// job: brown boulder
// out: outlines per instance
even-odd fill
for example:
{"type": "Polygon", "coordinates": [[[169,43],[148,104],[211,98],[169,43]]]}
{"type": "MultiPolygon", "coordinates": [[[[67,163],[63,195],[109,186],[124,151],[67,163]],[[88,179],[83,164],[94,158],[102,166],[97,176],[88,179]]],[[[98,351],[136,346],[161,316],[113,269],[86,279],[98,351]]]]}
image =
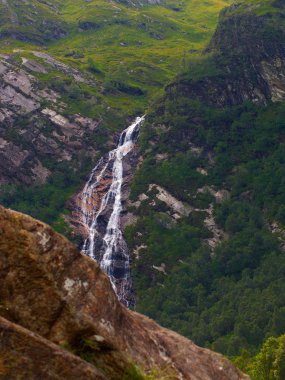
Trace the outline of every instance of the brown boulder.
{"type": "MultiPolygon", "coordinates": [[[[171,331],[158,326],[155,322],[144,316],[128,310],[118,302],[107,277],[93,260],[80,254],[74,246],[63,237],[55,232],[48,226],[25,215],[0,207],[0,293],[1,305],[0,314],[7,319],[59,345],[66,345],[77,355],[89,361],[103,372],[108,379],[122,379],[131,369],[130,359],[146,370],[156,367],[173,373],[173,379],[200,380],[233,380],[248,379],[225,358],[209,350],[199,348],[187,339],[171,331]]],[[[83,375],[76,378],[87,378],[83,375]]]]}
{"type": "Polygon", "coordinates": [[[105,376],[98,371],[95,367],[78,357],[61,348],[57,345],[42,337],[32,332],[1,317],[0,318],[0,378],[3,380],[36,380],[40,379],[51,380],[76,380],[80,379],[97,380],[107,380],[105,376]]]}

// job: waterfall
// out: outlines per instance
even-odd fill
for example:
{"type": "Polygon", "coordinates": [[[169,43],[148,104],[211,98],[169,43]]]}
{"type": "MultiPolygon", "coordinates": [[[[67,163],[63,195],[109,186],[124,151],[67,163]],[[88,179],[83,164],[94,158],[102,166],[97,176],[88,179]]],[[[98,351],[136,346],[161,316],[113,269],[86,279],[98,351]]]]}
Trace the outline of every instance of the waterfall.
{"type": "Polygon", "coordinates": [[[82,221],[87,231],[88,235],[84,242],[82,249],[83,253],[98,261],[102,269],[106,272],[110,279],[112,286],[120,301],[128,307],[134,305],[134,301],[132,281],[130,271],[130,262],[128,248],[121,230],[120,219],[122,208],[123,160],[126,155],[133,150],[139,131],[141,125],[144,120],[144,116],[137,118],[130,126],[121,133],[117,148],[109,152],[107,156],[101,158],[93,169],[89,178],[82,192],[81,201],[82,221]],[[94,199],[96,206],[94,208],[94,199]]]}

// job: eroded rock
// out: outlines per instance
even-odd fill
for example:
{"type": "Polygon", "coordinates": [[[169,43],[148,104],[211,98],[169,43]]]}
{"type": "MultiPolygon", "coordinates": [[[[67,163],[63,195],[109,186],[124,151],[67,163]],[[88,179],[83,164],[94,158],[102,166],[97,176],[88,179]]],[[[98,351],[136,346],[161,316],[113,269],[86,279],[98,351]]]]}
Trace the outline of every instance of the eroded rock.
{"type": "MultiPolygon", "coordinates": [[[[96,351],[96,362],[108,379],[121,379],[128,362],[127,356],[146,369],[154,367],[169,368],[170,373],[174,373],[173,379],[198,380],[202,379],[217,380],[236,380],[249,379],[221,355],[196,346],[189,340],[169,330],[162,328],[148,318],[128,310],[119,303],[107,277],[93,260],[80,254],[73,245],[46,225],[27,216],[0,207],[0,279],[1,315],[11,322],[6,322],[7,328],[16,329],[19,342],[25,342],[19,329],[10,324],[16,322],[30,331],[36,341],[30,340],[29,345],[39,344],[41,350],[50,350],[52,356],[56,353],[53,345],[44,343],[47,338],[55,344],[63,343],[68,344],[75,350],[82,337],[96,340],[98,345],[96,351]],[[38,334],[45,339],[38,338],[38,334]],[[97,341],[99,335],[101,342],[97,341]]],[[[14,351],[13,355],[17,355],[16,368],[18,359],[27,357],[28,362],[35,360],[27,348],[22,352],[14,351]]],[[[91,371],[89,366],[84,367],[80,361],[82,370],[91,371]]],[[[0,329],[5,327],[5,321],[0,320],[0,329]]],[[[78,374],[78,379],[88,378],[78,374]]],[[[66,361],[70,361],[67,354],[66,361]]],[[[11,347],[7,342],[7,348],[11,347]]],[[[96,367],[95,362],[91,365],[96,367]]]]}
{"type": "Polygon", "coordinates": [[[20,378],[24,379],[35,380],[41,379],[50,380],[58,379],[65,380],[76,380],[80,379],[101,380],[107,380],[105,376],[93,366],[79,357],[68,352],[50,341],[31,331],[0,317],[0,332],[1,336],[0,345],[0,377],[3,379],[16,380],[20,378]]]}
{"type": "MultiPolygon", "coordinates": [[[[1,144],[0,183],[17,184],[44,184],[51,174],[45,167],[43,163],[47,157],[56,162],[73,161],[75,167],[79,166],[83,157],[96,155],[92,134],[98,125],[98,121],[77,114],[70,116],[70,120],[62,114],[65,104],[61,102],[59,93],[47,87],[43,87],[39,80],[30,73],[33,71],[42,73],[47,72],[44,66],[28,59],[22,57],[22,65],[10,58],[6,60],[2,54],[0,61],[0,134],[1,144]]],[[[39,56],[56,63],[58,62],[45,53],[39,52],[39,56]]],[[[68,65],[62,65],[59,69],[68,71],[68,65]]]]}
{"type": "Polygon", "coordinates": [[[155,184],[150,184],[149,187],[149,191],[153,190],[151,189],[155,189],[159,192],[156,195],[157,198],[163,202],[175,213],[186,216],[191,212],[192,208],[188,205],[185,204],[173,196],[166,190],[160,186],[155,184]]]}

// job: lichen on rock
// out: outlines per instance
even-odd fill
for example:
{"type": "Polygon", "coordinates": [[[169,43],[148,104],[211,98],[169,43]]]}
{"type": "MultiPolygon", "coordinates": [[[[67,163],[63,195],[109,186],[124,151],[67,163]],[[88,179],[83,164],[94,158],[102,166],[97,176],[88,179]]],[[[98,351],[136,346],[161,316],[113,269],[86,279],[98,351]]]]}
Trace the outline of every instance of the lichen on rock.
{"type": "Polygon", "coordinates": [[[16,379],[22,370],[20,363],[27,361],[26,371],[31,371],[30,379],[43,378],[52,379],[53,374],[61,374],[59,378],[100,379],[120,380],[132,370],[134,362],[145,370],[155,367],[163,369],[167,365],[174,375],[173,379],[197,380],[203,378],[219,380],[239,380],[247,378],[226,359],[211,351],[197,347],[189,340],[171,331],[158,326],[155,322],[144,316],[126,309],[118,300],[106,275],[101,271],[96,262],[80,254],[72,244],[45,224],[17,212],[0,207],[0,287],[1,309],[0,330],[5,339],[0,342],[0,354],[5,349],[10,358],[10,368],[6,367],[5,354],[3,371],[7,371],[8,379],[16,379]],[[42,359],[42,355],[49,355],[45,366],[42,359]],[[73,354],[68,353],[60,347],[68,348],[73,354]],[[24,350],[16,349],[24,344],[24,350]],[[71,365],[72,360],[79,365],[71,365]]]}

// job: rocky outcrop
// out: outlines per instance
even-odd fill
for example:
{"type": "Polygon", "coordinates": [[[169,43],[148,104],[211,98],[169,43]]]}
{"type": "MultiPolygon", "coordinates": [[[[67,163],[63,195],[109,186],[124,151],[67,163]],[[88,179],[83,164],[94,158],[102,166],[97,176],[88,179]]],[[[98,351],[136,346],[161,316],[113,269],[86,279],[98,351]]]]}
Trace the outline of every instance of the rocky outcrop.
{"type": "MultiPolygon", "coordinates": [[[[16,49],[13,51],[17,53],[26,52],[31,53],[36,57],[42,59],[45,64],[47,64],[53,68],[73,77],[75,81],[79,82],[88,83],[92,85],[95,85],[94,81],[87,80],[87,79],[83,77],[81,72],[80,71],[69,66],[61,62],[50,55],[46,53],[39,51],[28,51],[20,49],[16,49]]],[[[43,66],[39,66],[39,64],[33,61],[27,61],[23,58],[23,65],[25,66],[32,71],[35,71],[40,72],[39,70],[43,71],[44,70],[43,66]]]]}
{"type": "MultiPolygon", "coordinates": [[[[46,161],[52,160],[58,163],[67,162],[71,166],[80,166],[80,161],[85,157],[93,157],[96,153],[94,145],[93,134],[98,125],[98,121],[77,114],[66,117],[62,113],[66,105],[61,99],[61,94],[55,91],[47,86],[43,88],[42,83],[36,78],[35,73],[43,74],[49,72],[49,66],[65,74],[69,72],[75,82],[88,82],[74,69],[69,69],[67,65],[61,63],[45,53],[32,51],[36,58],[42,60],[42,64],[22,56],[22,63],[16,62],[14,55],[0,55],[0,62],[0,166],[0,184],[44,184],[48,179],[51,173],[50,168],[46,167],[46,161]]],[[[31,54],[22,50],[17,50],[15,54],[31,54]]]]}
{"type": "Polygon", "coordinates": [[[116,0],[116,2],[122,4],[135,7],[141,7],[147,5],[162,5],[163,3],[163,1],[161,0],[116,0]]]}
{"type": "Polygon", "coordinates": [[[150,184],[149,187],[149,191],[153,190],[153,189],[157,191],[156,198],[163,202],[171,209],[174,214],[174,215],[178,215],[178,217],[183,216],[188,216],[191,211],[191,207],[177,199],[173,196],[165,189],[158,185],[154,184],[150,184]]]}
{"type": "MultiPolygon", "coordinates": [[[[121,222],[123,227],[126,225],[131,223],[132,216],[127,211],[127,207],[130,191],[130,183],[133,177],[135,168],[137,167],[139,160],[139,154],[136,145],[133,150],[125,156],[123,163],[123,173],[122,196],[122,203],[123,209],[121,217],[121,222]]],[[[70,215],[66,216],[66,219],[73,229],[74,234],[81,236],[84,240],[88,235],[88,230],[82,221],[83,217],[82,203],[84,187],[83,186],[68,202],[68,206],[71,211],[70,215]]],[[[108,165],[104,175],[101,177],[96,189],[88,201],[88,211],[97,212],[103,198],[109,190],[112,180],[112,166],[108,165]]],[[[111,208],[107,208],[101,215],[99,222],[98,220],[100,234],[104,237],[104,232],[106,228],[108,220],[110,216],[111,208]]],[[[102,159],[101,163],[94,172],[94,177],[99,175],[102,169],[108,160],[108,153],[102,159]]],[[[115,148],[115,143],[112,147],[115,148]]]]}
{"type": "Polygon", "coordinates": [[[280,101],[285,100],[285,50],[284,41],[285,37],[284,16],[284,4],[273,2],[268,2],[267,7],[259,4],[255,6],[245,3],[236,4],[222,11],[217,29],[205,53],[204,59],[199,63],[198,74],[195,74],[195,65],[189,68],[190,76],[192,70],[194,73],[193,78],[182,77],[169,86],[167,90],[170,98],[174,91],[194,99],[198,99],[205,104],[222,107],[240,104],[246,101],[250,101],[263,104],[269,101],[280,101]]]}
{"type": "Polygon", "coordinates": [[[280,247],[285,253],[285,232],[284,228],[283,228],[275,221],[273,221],[269,226],[270,231],[276,236],[280,243],[280,247]]]}
{"type": "Polygon", "coordinates": [[[31,372],[30,378],[51,378],[55,374],[61,378],[93,379],[122,379],[133,368],[128,357],[146,370],[155,367],[169,371],[173,379],[187,379],[232,380],[247,379],[229,361],[220,355],[196,346],[190,341],[175,333],[159,326],[153,321],[137,313],[128,310],[118,302],[107,277],[93,260],[81,255],[71,243],[44,224],[20,213],[0,208],[0,282],[1,314],[0,325],[1,335],[0,352],[5,350],[0,369],[6,378],[13,379],[22,371],[21,363],[27,363],[24,370],[31,372]],[[69,348],[74,354],[66,353],[59,345],[69,348]]]}
{"type": "Polygon", "coordinates": [[[37,334],[31,331],[0,317],[0,332],[1,336],[0,345],[0,378],[12,380],[22,378],[33,380],[43,379],[50,380],[58,379],[67,380],[87,379],[94,380],[106,380],[105,376],[93,366],[75,355],[37,334]]]}

